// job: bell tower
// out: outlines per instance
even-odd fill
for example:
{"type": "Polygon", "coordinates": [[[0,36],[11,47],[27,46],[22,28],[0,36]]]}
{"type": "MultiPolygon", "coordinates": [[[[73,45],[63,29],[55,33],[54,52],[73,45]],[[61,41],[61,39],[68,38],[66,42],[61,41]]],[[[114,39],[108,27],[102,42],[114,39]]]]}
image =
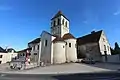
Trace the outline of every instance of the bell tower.
{"type": "Polygon", "coordinates": [[[69,33],[69,20],[65,17],[61,11],[57,11],[59,12],[51,19],[51,34],[54,35],[61,37],[63,37],[64,34],[69,33]]]}

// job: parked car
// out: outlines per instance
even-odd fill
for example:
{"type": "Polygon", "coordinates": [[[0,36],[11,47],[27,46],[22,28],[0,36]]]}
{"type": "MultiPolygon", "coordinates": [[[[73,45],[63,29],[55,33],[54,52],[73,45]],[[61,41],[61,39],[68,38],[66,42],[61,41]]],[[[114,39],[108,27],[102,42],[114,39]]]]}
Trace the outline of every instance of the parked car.
{"type": "Polygon", "coordinates": [[[84,59],[80,61],[83,63],[90,64],[95,64],[95,60],[87,58],[84,59]]]}

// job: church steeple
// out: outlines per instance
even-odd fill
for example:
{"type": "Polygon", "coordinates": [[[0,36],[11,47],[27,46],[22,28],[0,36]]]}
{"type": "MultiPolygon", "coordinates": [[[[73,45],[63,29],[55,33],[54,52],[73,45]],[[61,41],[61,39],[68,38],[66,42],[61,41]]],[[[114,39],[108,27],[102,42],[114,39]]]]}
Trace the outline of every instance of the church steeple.
{"type": "Polygon", "coordinates": [[[57,11],[59,12],[51,19],[51,34],[56,35],[60,37],[62,37],[64,34],[69,33],[69,21],[64,15],[61,11],[57,11]]]}

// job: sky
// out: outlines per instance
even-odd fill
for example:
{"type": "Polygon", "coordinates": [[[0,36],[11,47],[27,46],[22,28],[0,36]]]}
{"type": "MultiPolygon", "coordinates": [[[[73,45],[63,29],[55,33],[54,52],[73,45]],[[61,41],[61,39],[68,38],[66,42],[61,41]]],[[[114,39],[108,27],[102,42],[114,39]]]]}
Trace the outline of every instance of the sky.
{"type": "Polygon", "coordinates": [[[50,32],[50,25],[51,19],[60,9],[66,17],[70,20],[70,32],[76,37],[80,37],[84,35],[88,34],[92,31],[95,30],[97,31],[103,29],[108,39],[111,46],[114,47],[114,43],[116,42],[120,43],[120,0],[0,0],[0,46],[4,48],[9,47],[11,47],[17,50],[19,50],[23,49],[27,47],[27,43],[33,40],[38,37],[40,37],[41,32],[44,30],[50,32]]]}

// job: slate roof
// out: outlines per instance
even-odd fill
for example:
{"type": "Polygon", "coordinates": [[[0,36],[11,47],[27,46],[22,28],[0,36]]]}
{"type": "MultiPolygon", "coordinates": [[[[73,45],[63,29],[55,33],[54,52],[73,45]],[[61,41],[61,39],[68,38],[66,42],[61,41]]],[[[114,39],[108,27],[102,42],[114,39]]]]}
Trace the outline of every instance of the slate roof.
{"type": "Polygon", "coordinates": [[[26,52],[28,50],[32,50],[32,48],[28,48],[24,49],[16,52],[18,53],[22,52],[26,52]]]}
{"type": "Polygon", "coordinates": [[[53,35],[50,33],[46,31],[41,32],[43,33],[44,32],[52,36],[57,37],[57,35],[53,35]]]}
{"type": "Polygon", "coordinates": [[[66,18],[68,21],[69,19],[62,13],[63,12],[59,10],[57,14],[50,20],[52,20],[60,16],[62,16],[66,18]]]}
{"type": "Polygon", "coordinates": [[[97,32],[93,32],[90,34],[77,38],[77,44],[80,45],[88,43],[98,42],[100,38],[102,31],[103,30],[101,30],[97,32]]]}
{"type": "Polygon", "coordinates": [[[40,38],[36,38],[36,39],[28,43],[28,44],[32,44],[39,43],[40,42],[40,38]]]}
{"type": "Polygon", "coordinates": [[[4,50],[1,46],[0,48],[0,52],[7,53],[5,50],[5,48],[4,50]]]}
{"type": "Polygon", "coordinates": [[[8,47],[7,52],[12,52],[12,49],[15,53],[16,52],[13,48],[9,48],[8,47]]]}

